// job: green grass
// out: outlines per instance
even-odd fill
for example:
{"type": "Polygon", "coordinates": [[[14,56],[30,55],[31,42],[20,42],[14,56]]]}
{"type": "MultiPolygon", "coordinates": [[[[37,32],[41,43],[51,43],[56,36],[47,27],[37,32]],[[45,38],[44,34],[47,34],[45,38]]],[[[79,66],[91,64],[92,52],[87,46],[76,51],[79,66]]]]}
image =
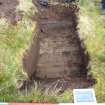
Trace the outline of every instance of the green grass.
{"type": "MultiPolygon", "coordinates": [[[[96,94],[98,102],[105,102],[105,23],[104,25],[105,21],[105,16],[101,15],[101,9],[98,8],[100,7],[94,6],[95,2],[90,0],[80,0],[80,5],[81,7],[79,16],[80,18],[80,25],[79,23],[81,38],[83,38],[88,52],[89,52],[91,59],[90,64],[91,68],[90,73],[92,73],[97,82],[94,87],[96,94]]],[[[98,1],[100,0],[96,0],[98,1]]]]}
{"type": "MultiPolygon", "coordinates": [[[[25,10],[24,15],[24,16],[22,20],[18,22],[16,26],[10,25],[7,23],[6,19],[0,19],[0,101],[10,101],[19,100],[21,96],[22,97],[24,97],[20,99],[24,99],[23,98],[27,100],[26,96],[23,94],[20,95],[19,91],[17,89],[17,82],[18,80],[22,80],[26,78],[27,78],[22,71],[22,55],[28,47],[32,39],[32,34],[34,27],[34,25],[35,23],[31,21],[30,17],[34,12],[33,13],[32,9],[27,9],[27,13],[25,10]]],[[[29,96],[28,94],[27,97],[29,96]]],[[[27,4],[28,6],[28,3],[27,4]]]]}

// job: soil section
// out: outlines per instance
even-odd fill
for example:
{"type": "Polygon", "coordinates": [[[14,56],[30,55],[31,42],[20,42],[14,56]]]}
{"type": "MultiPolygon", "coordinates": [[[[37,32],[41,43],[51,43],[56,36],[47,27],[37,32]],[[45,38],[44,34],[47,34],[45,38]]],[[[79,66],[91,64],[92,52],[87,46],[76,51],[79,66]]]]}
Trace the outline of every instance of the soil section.
{"type": "MultiPolygon", "coordinates": [[[[49,86],[53,87],[52,84],[57,84],[56,87],[62,87],[62,89],[73,88],[79,88],[88,87],[94,84],[94,80],[91,80],[91,78],[87,79],[88,66],[89,62],[89,56],[85,49],[81,40],[80,40],[77,28],[78,23],[77,20],[76,12],[79,10],[76,5],[70,4],[69,3],[69,7],[64,4],[65,3],[61,4],[60,2],[55,4],[53,3],[47,7],[44,7],[38,4],[36,0],[33,0],[33,2],[37,8],[38,10],[38,14],[37,12],[34,18],[34,19],[37,23],[37,27],[35,30],[34,36],[31,47],[30,47],[26,53],[23,58],[23,66],[24,70],[27,74],[30,80],[34,80],[38,82],[39,83],[41,88],[48,88],[49,86]]],[[[24,86],[25,85],[29,83],[24,82],[24,86]]]]}
{"type": "MultiPolygon", "coordinates": [[[[31,45],[24,55],[23,60],[23,67],[29,78],[29,80],[24,81],[24,82],[21,88],[30,87],[30,85],[34,83],[34,81],[37,82],[38,86],[43,90],[44,89],[53,90],[58,88],[59,89],[60,88],[62,92],[67,88],[71,89],[76,88],[86,88],[92,86],[95,82],[95,80],[91,78],[93,77],[87,76],[89,60],[89,56],[87,52],[86,52],[82,41],[80,40],[77,28],[78,23],[76,13],[78,10],[77,6],[69,3],[69,7],[64,5],[64,0],[60,0],[62,1],[60,3],[59,0],[54,1],[59,3],[58,4],[53,2],[47,8],[42,6],[37,3],[37,0],[33,0],[33,2],[37,8],[39,12],[35,13],[34,20],[35,21],[37,22],[37,26],[35,30],[33,35],[34,37],[31,45]]],[[[16,11],[16,7],[19,3],[18,0],[0,0],[0,18],[5,18],[9,21],[8,22],[14,25],[16,25],[17,21],[21,19],[22,17],[22,11],[16,11]]]]}

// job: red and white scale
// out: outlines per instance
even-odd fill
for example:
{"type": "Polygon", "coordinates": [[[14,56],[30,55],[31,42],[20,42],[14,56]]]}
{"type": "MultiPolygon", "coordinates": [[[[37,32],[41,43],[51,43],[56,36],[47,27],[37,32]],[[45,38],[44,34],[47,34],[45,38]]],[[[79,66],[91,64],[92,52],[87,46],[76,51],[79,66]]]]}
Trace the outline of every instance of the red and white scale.
{"type": "MultiPolygon", "coordinates": [[[[66,105],[64,104],[59,104],[47,103],[0,103],[0,105],[66,105]]],[[[69,103],[68,105],[70,105],[69,103]]]]}
{"type": "Polygon", "coordinates": [[[96,98],[95,94],[94,89],[74,89],[73,91],[74,99],[74,103],[13,103],[15,102],[5,103],[1,102],[0,105],[105,105],[104,103],[102,104],[97,104],[96,99],[96,98]]]}
{"type": "Polygon", "coordinates": [[[77,104],[73,103],[60,103],[56,104],[48,103],[0,103],[0,105],[105,105],[104,103],[99,104],[93,103],[95,104],[90,103],[92,104],[88,103],[84,103],[86,104],[80,103],[82,104],[78,103],[80,104],[75,103],[77,104]]]}

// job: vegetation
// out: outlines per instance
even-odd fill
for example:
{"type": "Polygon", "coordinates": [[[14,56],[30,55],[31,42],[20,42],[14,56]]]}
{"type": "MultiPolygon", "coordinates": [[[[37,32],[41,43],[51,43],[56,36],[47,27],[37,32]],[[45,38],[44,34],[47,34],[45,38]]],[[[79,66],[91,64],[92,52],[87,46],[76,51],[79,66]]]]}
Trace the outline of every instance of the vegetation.
{"type": "MultiPolygon", "coordinates": [[[[22,71],[22,63],[21,61],[22,55],[29,45],[32,39],[32,34],[33,30],[35,27],[35,23],[32,22],[31,17],[34,13],[33,5],[31,0],[20,0],[20,4],[17,8],[17,10],[19,9],[24,11],[24,16],[22,20],[18,22],[16,26],[11,25],[7,23],[5,19],[0,19],[0,101],[12,101],[27,102],[25,101],[32,102],[72,102],[73,98],[71,92],[67,90],[63,94],[58,96],[56,90],[50,93],[46,92],[45,94],[42,94],[40,90],[39,91],[36,84],[34,88],[33,86],[32,89],[28,90],[27,89],[22,92],[20,92],[17,88],[17,81],[26,79],[27,78],[25,74],[22,71]]],[[[93,74],[93,75],[97,82],[93,87],[94,87],[97,97],[98,102],[105,102],[105,37],[105,17],[101,14],[101,10],[95,4],[95,2],[100,1],[98,0],[92,1],[94,0],[80,0],[79,4],[80,8],[79,19],[79,30],[81,39],[83,39],[90,56],[91,60],[90,63],[91,69],[89,73],[93,74]]]]}
{"type": "Polygon", "coordinates": [[[99,5],[97,5],[97,2],[101,2],[98,0],[93,1],[89,0],[80,0],[80,15],[79,13],[80,20],[80,24],[79,24],[81,39],[82,37],[84,41],[87,49],[89,53],[91,59],[90,63],[91,69],[89,73],[92,73],[97,82],[94,87],[97,97],[98,102],[105,102],[105,37],[104,39],[105,35],[105,16],[101,15],[101,9],[99,9],[99,5]]]}
{"type": "MultiPolygon", "coordinates": [[[[27,10],[28,12],[28,15],[25,11],[25,15],[22,20],[18,22],[16,26],[10,25],[9,25],[5,19],[0,19],[0,51],[0,97],[0,101],[12,101],[17,99],[18,100],[16,96],[18,95],[18,92],[16,88],[17,86],[17,81],[26,78],[26,77],[22,72],[21,58],[22,54],[27,47],[32,37],[32,33],[33,27],[32,21],[28,18],[30,17],[29,13],[31,13],[31,12],[27,10]]],[[[17,8],[18,10],[18,7],[17,8]]]]}

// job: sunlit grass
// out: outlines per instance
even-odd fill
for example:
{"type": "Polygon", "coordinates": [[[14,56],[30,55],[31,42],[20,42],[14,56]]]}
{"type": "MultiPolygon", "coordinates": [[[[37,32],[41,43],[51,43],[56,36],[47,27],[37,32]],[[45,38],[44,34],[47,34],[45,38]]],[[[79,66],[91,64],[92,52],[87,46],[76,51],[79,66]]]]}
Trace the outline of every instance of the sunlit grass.
{"type": "MultiPolygon", "coordinates": [[[[26,78],[26,77],[22,71],[22,56],[25,51],[29,46],[32,39],[32,33],[35,26],[34,21],[33,23],[30,17],[31,15],[30,16],[25,13],[21,21],[18,22],[15,26],[8,24],[7,20],[3,18],[1,19],[0,20],[0,101],[7,101],[11,100],[11,101],[15,99],[16,101],[16,95],[18,91],[17,88],[17,81],[26,78]]],[[[32,14],[31,11],[30,12],[29,10],[30,14],[32,14]]]]}
{"type": "MultiPolygon", "coordinates": [[[[105,102],[105,23],[104,25],[105,21],[105,16],[101,15],[101,9],[99,7],[95,6],[95,1],[86,0],[86,3],[84,0],[80,0],[81,4],[80,2],[81,7],[80,12],[80,25],[79,23],[81,37],[84,39],[84,42],[87,48],[88,53],[89,52],[91,59],[90,63],[91,67],[91,70],[90,71],[93,75],[97,82],[94,87],[97,97],[98,102],[105,102]],[[84,17],[84,19],[81,18],[84,17]]],[[[100,2],[100,0],[96,0],[99,2],[100,2]]]]}

